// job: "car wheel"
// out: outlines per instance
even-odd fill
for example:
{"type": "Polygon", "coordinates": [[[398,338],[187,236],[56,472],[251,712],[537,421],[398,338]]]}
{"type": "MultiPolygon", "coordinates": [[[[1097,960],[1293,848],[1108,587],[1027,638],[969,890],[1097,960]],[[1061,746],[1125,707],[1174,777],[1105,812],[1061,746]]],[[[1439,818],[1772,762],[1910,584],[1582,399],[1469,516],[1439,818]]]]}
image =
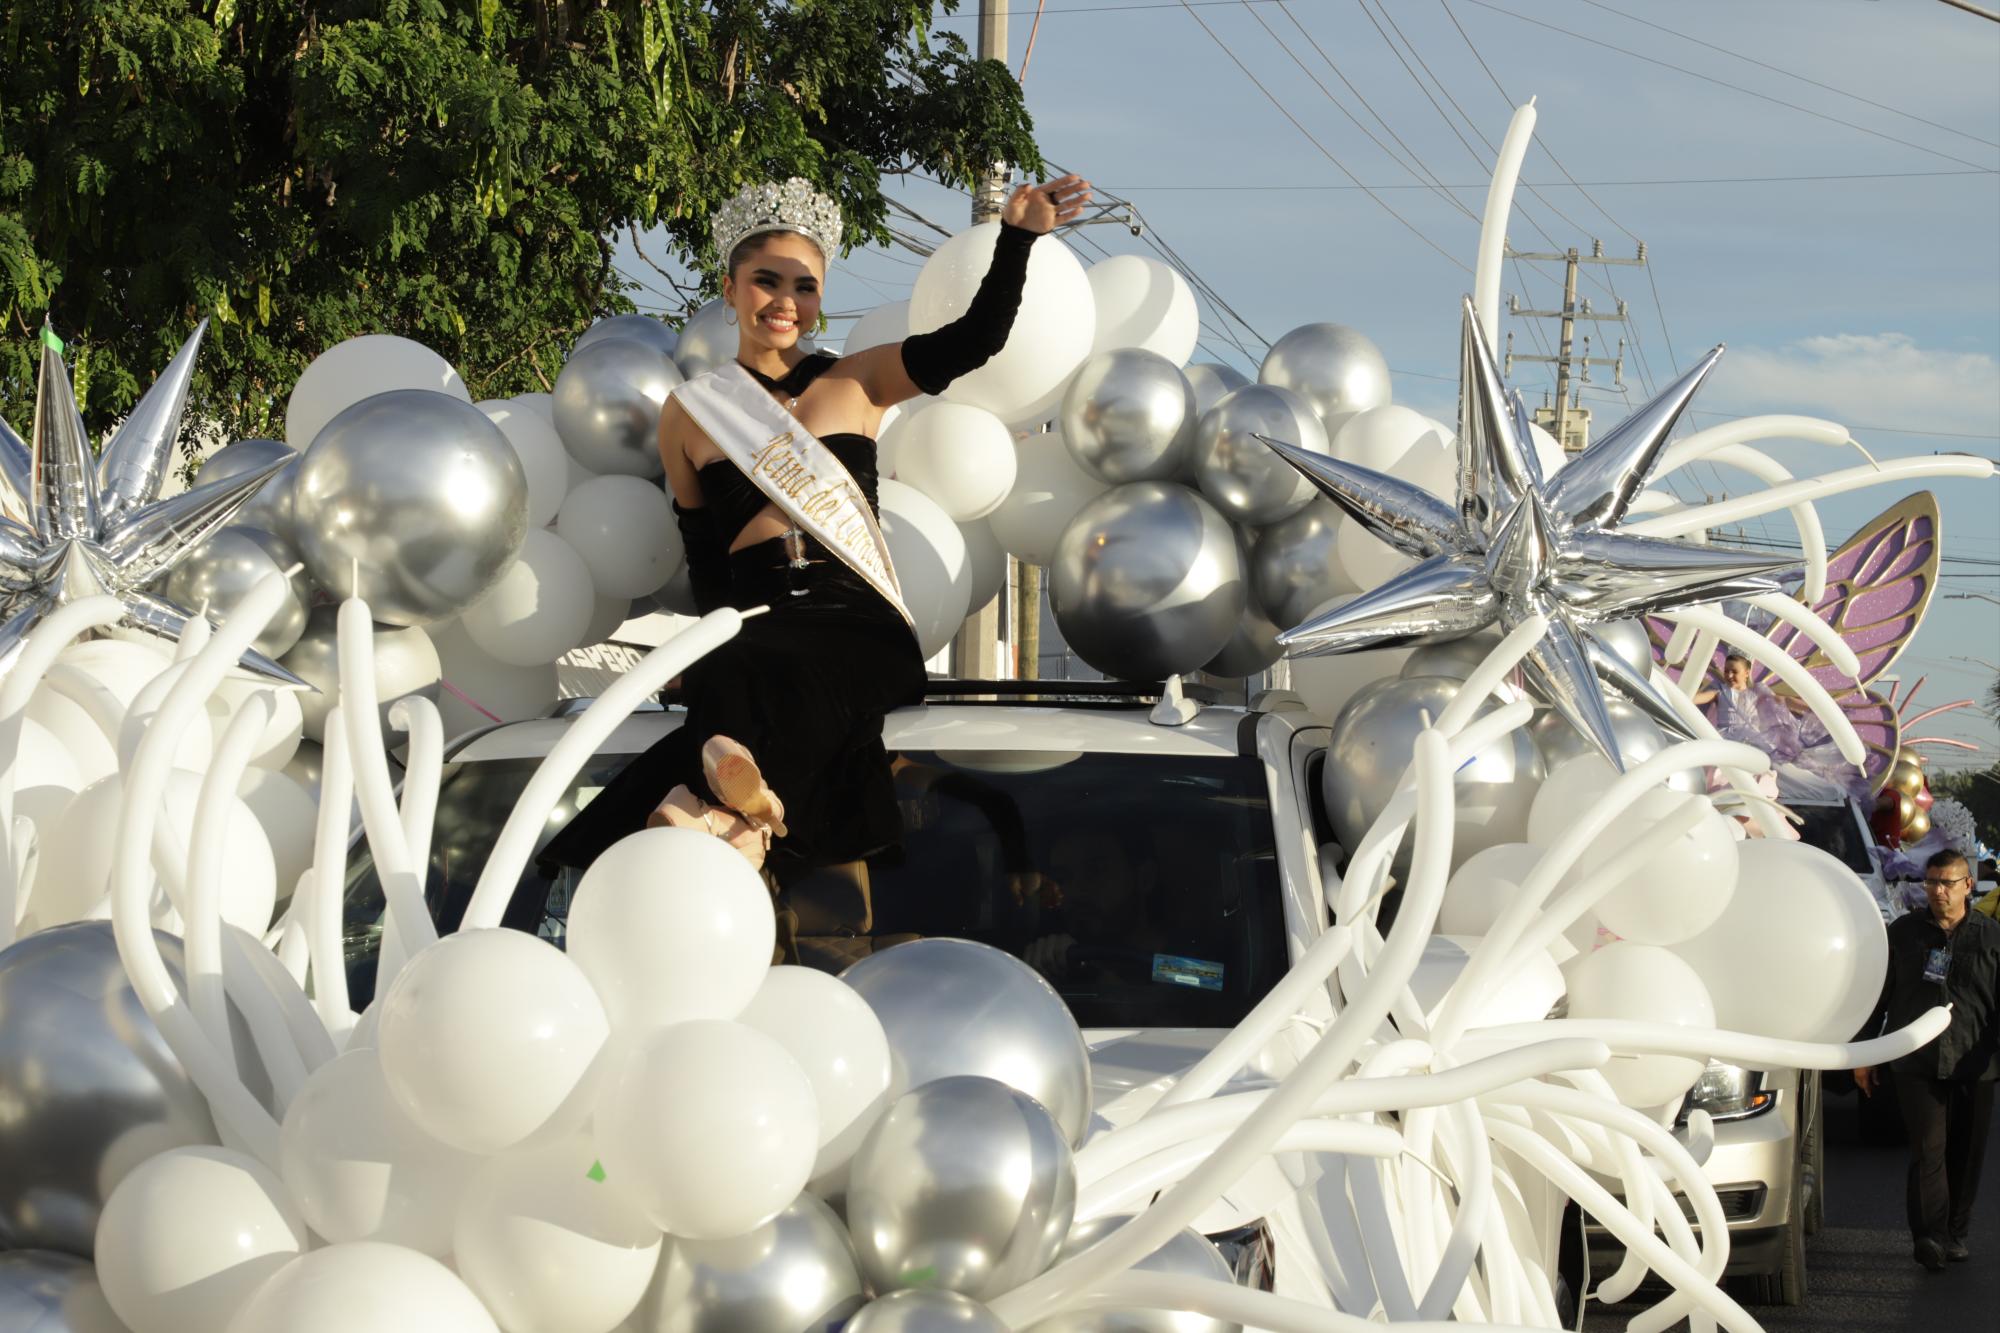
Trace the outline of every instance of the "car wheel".
{"type": "Polygon", "coordinates": [[[1779,1264],[1775,1272],[1746,1276],[1742,1281],[1742,1293],[1750,1304],[1795,1307],[1805,1302],[1807,1284],[1805,1256],[1804,1193],[1795,1180],[1789,1210],[1781,1238],[1779,1264]]]}
{"type": "Polygon", "coordinates": [[[1809,1122],[1799,1176],[1799,1187],[1805,1191],[1805,1206],[1803,1216],[1803,1234],[1810,1236],[1818,1234],[1824,1226],[1825,1206],[1825,1134],[1823,1093],[1809,1074],[1802,1074],[1802,1087],[1810,1087],[1808,1106],[1809,1122]]]}

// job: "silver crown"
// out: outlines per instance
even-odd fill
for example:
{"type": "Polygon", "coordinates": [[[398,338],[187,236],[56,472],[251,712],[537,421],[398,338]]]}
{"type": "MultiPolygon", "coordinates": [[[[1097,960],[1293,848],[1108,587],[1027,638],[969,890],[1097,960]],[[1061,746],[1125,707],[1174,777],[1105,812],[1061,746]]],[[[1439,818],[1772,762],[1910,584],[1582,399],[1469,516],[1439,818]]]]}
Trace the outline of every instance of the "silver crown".
{"type": "Polygon", "coordinates": [[[741,241],[759,233],[781,231],[797,233],[814,242],[828,261],[838,253],[842,236],[842,216],[838,205],[804,178],[792,177],[782,183],[770,182],[746,186],[716,212],[712,225],[718,258],[725,263],[741,241]]]}

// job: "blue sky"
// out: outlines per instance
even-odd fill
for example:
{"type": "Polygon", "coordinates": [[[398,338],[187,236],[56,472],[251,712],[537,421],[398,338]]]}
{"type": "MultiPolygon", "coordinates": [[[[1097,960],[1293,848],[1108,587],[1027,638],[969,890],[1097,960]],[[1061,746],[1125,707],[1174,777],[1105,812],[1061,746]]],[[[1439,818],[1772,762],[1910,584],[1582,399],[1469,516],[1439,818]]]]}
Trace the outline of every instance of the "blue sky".
{"type": "MultiPolygon", "coordinates": [[[[1454,416],[1458,298],[1469,286],[1478,224],[1404,164],[1413,159],[1477,215],[1496,143],[1516,101],[1536,96],[1541,144],[1529,153],[1510,237],[1521,249],[1554,250],[1602,239],[1607,253],[1630,255],[1643,238],[1652,270],[1603,269],[1632,312],[1625,381],[1634,403],[1719,341],[1731,350],[1696,404],[1698,425],[1757,412],[1798,412],[1841,420],[1878,458],[1953,449],[2000,457],[2000,26],[1931,0],[1275,0],[1175,4],[1155,0],[1047,0],[1024,84],[1044,155],[1134,203],[1150,229],[1265,339],[1322,319],[1353,325],[1376,339],[1396,372],[1396,399],[1448,421],[1454,416]],[[1389,151],[1335,106],[1330,91],[1389,151]]],[[[1931,676],[1921,699],[1933,704],[1984,691],[2000,658],[2000,601],[2000,566],[2000,482],[1940,486],[1947,551],[1956,562],[1899,674],[1931,676]]],[[[917,268],[907,252],[860,252],[841,262],[827,284],[830,310],[906,297],[917,268]]],[[[1835,542],[1904,493],[1887,487],[1821,506],[1835,542]]],[[[1201,354],[1253,371],[1260,342],[1214,315],[1201,354]]],[[[894,192],[944,226],[964,225],[965,197],[918,180],[894,192]]],[[[1560,268],[1510,267],[1503,289],[1542,309],[1560,302],[1560,268]]],[[[1779,445],[1772,452],[1798,473],[1854,466],[1854,452],[1779,445]]],[[[2000,727],[1964,712],[1925,726],[1986,744],[1982,766],[2000,749],[2000,727]]],[[[1011,65],[1020,70],[1035,0],[1012,0],[1011,65]]],[[[1601,429],[1623,416],[1628,401],[1607,384],[1589,394],[1601,429]]],[[[1095,226],[1088,240],[1112,252],[1149,251],[1122,227],[1095,226]]],[[[1717,493],[1750,484],[1741,474],[1705,469],[1685,484],[1717,493]]],[[[1535,401],[1548,382],[1543,367],[1520,366],[1515,381],[1535,401]]],[[[1783,514],[1750,526],[1751,537],[1791,538],[1783,514]]],[[[1537,351],[1528,320],[1508,320],[1518,351],[1537,351]]],[[[971,41],[977,28],[968,14],[943,21],[971,41]]],[[[1587,278],[1583,290],[1603,309],[1614,297],[1587,278]]],[[[1939,750],[1944,767],[1976,761],[1939,750]]]]}

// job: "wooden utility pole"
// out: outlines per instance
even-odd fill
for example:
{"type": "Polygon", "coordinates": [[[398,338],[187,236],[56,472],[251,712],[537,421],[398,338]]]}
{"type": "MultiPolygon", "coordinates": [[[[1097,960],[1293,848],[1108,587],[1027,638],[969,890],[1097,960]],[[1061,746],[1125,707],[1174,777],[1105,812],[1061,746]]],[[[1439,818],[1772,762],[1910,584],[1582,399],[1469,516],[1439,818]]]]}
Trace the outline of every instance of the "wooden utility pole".
{"type": "MultiPolygon", "coordinates": [[[[995,679],[1004,677],[1002,605],[1003,593],[972,612],[951,644],[951,671],[955,677],[973,679],[995,679]]],[[[980,0],[977,55],[982,60],[998,60],[1004,67],[1009,60],[1006,0],[980,0]]],[[[999,219],[1011,174],[1009,164],[995,161],[981,179],[972,201],[971,220],[975,224],[999,219]]]]}

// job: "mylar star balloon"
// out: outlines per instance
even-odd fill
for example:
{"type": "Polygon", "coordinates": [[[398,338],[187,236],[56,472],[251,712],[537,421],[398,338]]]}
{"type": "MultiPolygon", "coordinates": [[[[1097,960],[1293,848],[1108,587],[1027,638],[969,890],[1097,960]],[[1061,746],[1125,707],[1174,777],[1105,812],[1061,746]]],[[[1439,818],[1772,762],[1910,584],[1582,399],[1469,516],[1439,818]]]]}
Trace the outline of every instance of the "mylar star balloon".
{"type": "MultiPolygon", "coordinates": [[[[44,334],[31,447],[0,420],[0,616],[0,662],[51,610],[84,597],[107,593],[124,604],[124,624],[175,640],[193,613],[147,590],[183,556],[223,524],[290,458],[283,458],[169,498],[159,499],[179,430],[194,361],[207,326],[204,320],[107,443],[101,456],[94,460],[65,365],[54,337],[44,334]]],[[[241,666],[263,677],[297,686],[302,680],[254,650],[243,656],[241,666]]]]}

